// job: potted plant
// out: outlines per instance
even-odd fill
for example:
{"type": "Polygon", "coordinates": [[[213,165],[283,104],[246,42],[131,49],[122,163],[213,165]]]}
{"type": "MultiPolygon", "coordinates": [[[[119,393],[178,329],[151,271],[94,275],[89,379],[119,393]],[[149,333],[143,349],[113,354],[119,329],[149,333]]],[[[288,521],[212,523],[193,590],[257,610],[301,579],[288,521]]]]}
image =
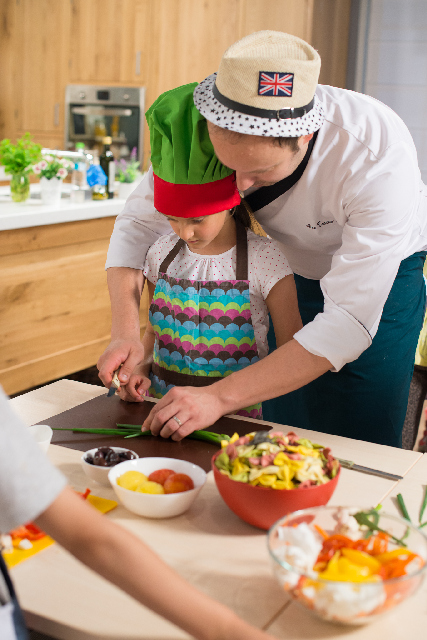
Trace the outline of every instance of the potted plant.
{"type": "Polygon", "coordinates": [[[32,136],[27,132],[13,145],[9,139],[3,139],[0,143],[0,164],[3,165],[7,174],[11,174],[11,181],[10,185],[12,201],[16,202],[23,202],[28,198],[30,189],[29,176],[32,171],[33,164],[39,160],[41,156],[41,145],[37,144],[32,141],[32,136]]]}
{"type": "Polygon", "coordinates": [[[120,161],[116,161],[116,178],[120,184],[119,185],[119,198],[126,199],[132,193],[136,186],[137,179],[141,176],[141,172],[139,170],[140,163],[136,158],[137,151],[135,146],[131,152],[129,161],[122,159],[120,161]]]}
{"type": "Polygon", "coordinates": [[[49,155],[45,155],[41,161],[34,165],[33,170],[36,175],[40,175],[41,197],[43,205],[59,207],[61,195],[62,181],[68,174],[68,169],[74,167],[74,164],[65,159],[49,155]]]}

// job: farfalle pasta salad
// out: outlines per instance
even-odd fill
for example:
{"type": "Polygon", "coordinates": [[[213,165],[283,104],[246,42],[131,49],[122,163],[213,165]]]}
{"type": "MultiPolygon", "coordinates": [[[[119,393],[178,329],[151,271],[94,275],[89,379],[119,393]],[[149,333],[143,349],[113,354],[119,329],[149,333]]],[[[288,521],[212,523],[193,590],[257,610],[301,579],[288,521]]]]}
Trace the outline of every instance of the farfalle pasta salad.
{"type": "Polygon", "coordinates": [[[267,487],[280,490],[310,487],[324,484],[335,477],[339,469],[339,462],[332,455],[330,449],[304,438],[299,438],[293,431],[286,434],[277,431],[271,432],[253,432],[241,437],[236,434],[227,442],[222,443],[223,448],[220,454],[215,458],[215,464],[219,471],[233,480],[255,486],[267,487]]]}

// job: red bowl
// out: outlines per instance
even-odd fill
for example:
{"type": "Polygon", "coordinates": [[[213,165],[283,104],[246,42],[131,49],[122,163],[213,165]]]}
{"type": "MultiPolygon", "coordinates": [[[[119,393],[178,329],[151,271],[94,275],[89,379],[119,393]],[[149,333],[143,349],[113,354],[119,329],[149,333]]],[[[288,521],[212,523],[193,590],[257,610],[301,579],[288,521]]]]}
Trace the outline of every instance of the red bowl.
{"type": "Polygon", "coordinates": [[[326,505],[330,499],[336,487],[340,473],[340,468],[333,479],[324,484],[300,489],[274,489],[266,487],[254,486],[233,480],[219,471],[215,465],[215,459],[222,451],[218,451],[213,457],[211,463],[215,481],[220,494],[227,505],[236,515],[249,524],[267,531],[277,520],[291,512],[312,507],[326,505]]]}

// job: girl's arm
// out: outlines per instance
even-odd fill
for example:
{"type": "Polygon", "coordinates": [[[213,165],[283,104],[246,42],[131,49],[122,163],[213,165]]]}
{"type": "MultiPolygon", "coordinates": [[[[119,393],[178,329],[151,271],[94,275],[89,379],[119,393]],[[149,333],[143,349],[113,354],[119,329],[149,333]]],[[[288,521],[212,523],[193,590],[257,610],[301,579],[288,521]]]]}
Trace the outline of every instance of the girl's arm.
{"type": "Polygon", "coordinates": [[[192,636],[201,640],[273,640],[271,636],[251,626],[236,616],[230,609],[198,591],[167,565],[136,536],[99,513],[83,501],[71,488],[66,487],[53,502],[35,521],[40,527],[80,561],[120,588],[141,603],[180,627],[192,636]]]}
{"type": "Polygon", "coordinates": [[[275,334],[277,347],[281,346],[292,339],[293,335],[302,328],[302,323],[299,311],[296,288],[293,276],[289,275],[283,278],[272,287],[266,299],[266,304],[271,317],[275,334]]]}
{"type": "MultiPolygon", "coordinates": [[[[154,330],[149,320],[147,320],[147,324],[144,335],[141,342],[144,350],[144,357],[134,368],[127,385],[120,388],[119,395],[122,400],[134,402],[143,402],[143,396],[150,386],[149,374],[151,370],[155,338],[154,330]]],[[[155,290],[155,285],[148,280],[146,280],[148,291],[150,306],[155,290]]]]}

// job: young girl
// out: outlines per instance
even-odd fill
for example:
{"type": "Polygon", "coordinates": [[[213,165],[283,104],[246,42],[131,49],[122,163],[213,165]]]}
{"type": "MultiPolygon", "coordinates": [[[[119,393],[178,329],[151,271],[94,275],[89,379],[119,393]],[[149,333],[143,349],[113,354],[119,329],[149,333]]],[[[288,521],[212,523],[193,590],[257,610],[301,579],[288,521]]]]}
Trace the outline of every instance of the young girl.
{"type": "MultiPolygon", "coordinates": [[[[250,217],[240,200],[233,173],[219,162],[210,143],[205,120],[194,107],[192,93],[196,84],[182,86],[161,96],[146,113],[150,130],[154,179],[154,205],[168,220],[174,233],[160,237],[148,252],[144,270],[151,302],[148,325],[143,340],[145,359],[133,372],[126,390],[135,400],[146,394],[159,398],[174,386],[204,386],[255,362],[267,354],[268,316],[270,312],[278,344],[286,343],[301,327],[295,287],[291,270],[283,253],[272,240],[257,235],[250,230],[250,217]]],[[[240,415],[261,418],[261,404],[239,410],[240,415]]],[[[177,415],[175,419],[180,427],[184,423],[177,415]]]]}

